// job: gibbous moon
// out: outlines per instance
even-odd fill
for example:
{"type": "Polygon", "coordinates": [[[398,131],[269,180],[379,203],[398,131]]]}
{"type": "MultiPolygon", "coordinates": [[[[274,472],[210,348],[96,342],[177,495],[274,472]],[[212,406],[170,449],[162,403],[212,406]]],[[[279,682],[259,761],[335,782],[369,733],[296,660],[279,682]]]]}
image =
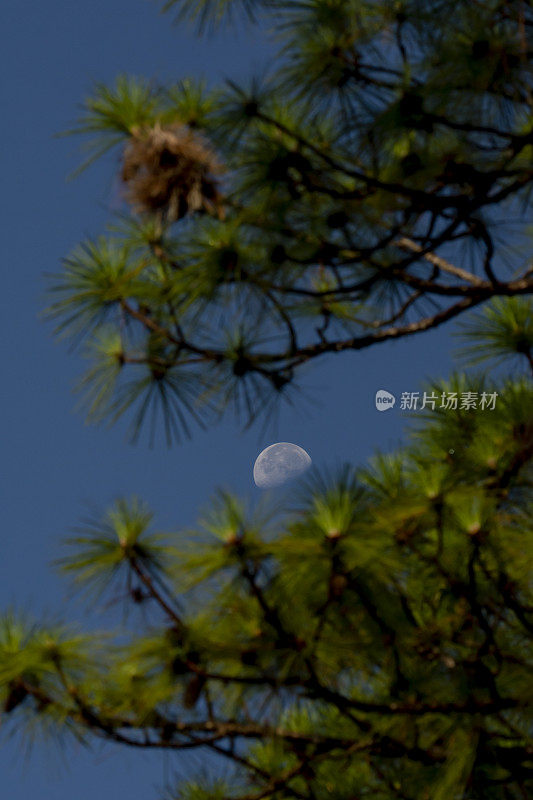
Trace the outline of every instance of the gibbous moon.
{"type": "Polygon", "coordinates": [[[311,466],[312,460],[306,451],[297,445],[286,442],[281,442],[270,445],[261,452],[254,463],[253,474],[255,484],[260,488],[269,488],[281,485],[299,476],[311,466]]]}

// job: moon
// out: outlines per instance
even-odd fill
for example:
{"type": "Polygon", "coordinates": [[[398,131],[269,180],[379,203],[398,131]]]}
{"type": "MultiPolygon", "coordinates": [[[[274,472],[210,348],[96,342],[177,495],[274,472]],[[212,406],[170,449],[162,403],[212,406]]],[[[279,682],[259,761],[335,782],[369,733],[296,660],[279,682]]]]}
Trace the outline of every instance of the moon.
{"type": "Polygon", "coordinates": [[[265,448],[256,459],[253,470],[254,481],[257,487],[266,489],[284,484],[297,477],[307,470],[311,466],[312,461],[308,453],[300,446],[286,442],[279,442],[265,448]]]}

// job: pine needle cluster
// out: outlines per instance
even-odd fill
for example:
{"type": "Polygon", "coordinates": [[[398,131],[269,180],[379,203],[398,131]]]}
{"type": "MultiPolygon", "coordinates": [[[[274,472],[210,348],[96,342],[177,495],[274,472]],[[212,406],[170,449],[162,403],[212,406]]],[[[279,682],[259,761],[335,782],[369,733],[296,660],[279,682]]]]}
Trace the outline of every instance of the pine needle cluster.
{"type": "Polygon", "coordinates": [[[196,133],[182,125],[162,127],[157,124],[146,130],[135,130],[125,148],[122,169],[122,179],[126,185],[128,201],[138,210],[150,213],[163,212],[170,222],[176,221],[191,213],[200,211],[215,212],[220,202],[216,176],[220,171],[220,166],[214,154],[196,133]]]}

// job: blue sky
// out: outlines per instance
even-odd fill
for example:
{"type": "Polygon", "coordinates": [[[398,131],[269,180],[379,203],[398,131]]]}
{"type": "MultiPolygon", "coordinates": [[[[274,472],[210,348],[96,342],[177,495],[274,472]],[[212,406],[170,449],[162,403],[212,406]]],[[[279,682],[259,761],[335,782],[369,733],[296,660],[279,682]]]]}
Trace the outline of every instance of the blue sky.
{"type": "MultiPolygon", "coordinates": [[[[451,327],[363,352],[333,357],[311,368],[306,377],[307,395],[318,402],[283,410],[276,430],[260,436],[260,427],[244,433],[230,417],[222,424],[169,451],[162,442],[151,451],[146,442],[131,447],[121,425],[110,430],[86,426],[82,416],[74,411],[73,385],[83,368],[81,357],[53,339],[50,328],[39,317],[45,304],[45,274],[58,271],[60,261],[81,239],[101,232],[116,201],[113,185],[115,160],[109,158],[70,182],[66,177],[81,162],[77,139],[54,137],[72,124],[94,81],[111,82],[123,72],[164,81],[202,74],[211,80],[244,78],[264,67],[271,51],[258,30],[227,32],[200,42],[189,29],[173,27],[153,0],[92,0],[88,2],[26,0],[3,0],[1,16],[3,36],[1,52],[3,83],[1,90],[3,171],[2,218],[3,312],[0,319],[3,375],[1,395],[2,497],[2,554],[0,560],[0,609],[12,605],[37,615],[52,614],[76,623],[83,614],[50,564],[58,556],[60,542],[91,503],[103,508],[118,495],[139,494],[154,509],[158,526],[167,530],[191,525],[218,485],[252,498],[258,494],[252,483],[252,463],[261,449],[275,440],[292,441],[306,448],[318,466],[366,460],[376,449],[390,450],[400,439],[407,423],[398,409],[380,414],[374,409],[375,390],[416,391],[427,376],[447,376],[451,367],[451,327]]],[[[89,752],[73,747],[64,752],[38,743],[28,758],[22,757],[17,741],[0,740],[0,794],[12,800],[40,797],[49,800],[89,800],[122,796],[134,800],[149,800],[179,763],[108,747],[89,752]]]]}

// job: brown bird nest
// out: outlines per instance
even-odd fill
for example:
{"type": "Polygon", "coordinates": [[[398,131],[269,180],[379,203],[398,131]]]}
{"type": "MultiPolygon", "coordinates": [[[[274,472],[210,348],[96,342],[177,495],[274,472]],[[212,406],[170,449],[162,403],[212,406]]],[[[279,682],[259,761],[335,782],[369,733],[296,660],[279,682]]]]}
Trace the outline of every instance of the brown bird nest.
{"type": "Polygon", "coordinates": [[[201,211],[222,216],[222,201],[218,186],[218,177],[222,172],[222,168],[215,154],[199,134],[179,123],[163,127],[158,123],[152,127],[134,130],[124,151],[122,173],[128,201],[140,212],[163,212],[170,221],[178,220],[191,213],[201,211]]]}

